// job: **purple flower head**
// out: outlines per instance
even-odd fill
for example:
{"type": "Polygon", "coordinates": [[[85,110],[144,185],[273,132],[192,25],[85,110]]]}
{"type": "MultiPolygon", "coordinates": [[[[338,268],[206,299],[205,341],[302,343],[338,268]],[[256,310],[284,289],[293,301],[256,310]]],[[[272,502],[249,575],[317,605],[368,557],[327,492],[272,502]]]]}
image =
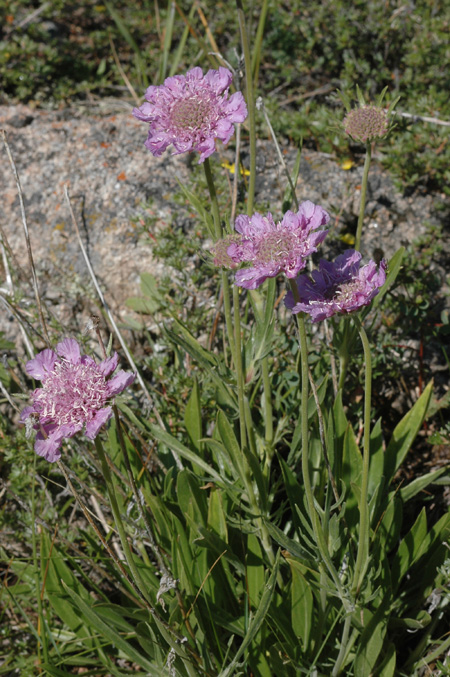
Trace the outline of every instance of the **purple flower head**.
{"type": "Polygon", "coordinates": [[[22,411],[20,422],[25,423],[30,417],[37,432],[35,444],[35,452],[50,462],[57,461],[61,455],[60,449],[63,439],[71,437],[84,428],[86,437],[92,440],[96,437],[100,429],[111,417],[113,413],[109,400],[121,392],[134,381],[135,375],[129,372],[119,371],[111,378],[118,365],[118,357],[117,353],[97,364],[94,359],[86,355],[81,355],[80,346],[75,339],[65,339],[57,345],[55,351],[46,348],[26,364],[26,370],[29,375],[42,382],[42,387],[37,389],[31,394],[32,404],[22,411]]]}
{"type": "Polygon", "coordinates": [[[215,151],[215,138],[227,144],[234,132],[234,123],[242,123],[247,118],[247,108],[242,93],[237,92],[228,97],[229,87],[232,81],[232,74],[228,69],[221,67],[217,70],[209,70],[204,76],[201,68],[196,67],[184,74],[167,78],[162,86],[149,86],[145,95],[146,100],[142,106],[133,109],[133,115],[139,120],[150,123],[148,138],[145,144],[154,156],[160,156],[171,143],[174,147],[174,154],[196,151],[200,153],[200,164],[215,151]]]}
{"type": "Polygon", "coordinates": [[[387,265],[385,260],[381,261],[378,270],[374,260],[360,268],[361,253],[354,250],[347,250],[332,263],[321,259],[318,270],[312,271],[311,278],[307,275],[301,275],[297,281],[297,285],[300,301],[296,303],[292,292],[288,292],[285,301],[286,306],[294,313],[304,312],[310,314],[312,322],[318,322],[339,313],[351,313],[370,303],[386,280],[386,273],[387,265]]]}
{"type": "Polygon", "coordinates": [[[235,280],[236,285],[249,289],[257,289],[268,277],[274,277],[283,271],[289,279],[296,277],[306,264],[306,257],[316,251],[318,246],[324,239],[328,231],[317,229],[329,222],[329,215],[323,208],[308,201],[301,204],[297,214],[289,211],[285,214],[281,222],[275,223],[270,213],[265,216],[255,212],[252,217],[241,215],[236,218],[235,228],[241,237],[227,248],[227,254],[234,263],[250,263],[251,267],[241,269],[236,273],[235,280]]]}

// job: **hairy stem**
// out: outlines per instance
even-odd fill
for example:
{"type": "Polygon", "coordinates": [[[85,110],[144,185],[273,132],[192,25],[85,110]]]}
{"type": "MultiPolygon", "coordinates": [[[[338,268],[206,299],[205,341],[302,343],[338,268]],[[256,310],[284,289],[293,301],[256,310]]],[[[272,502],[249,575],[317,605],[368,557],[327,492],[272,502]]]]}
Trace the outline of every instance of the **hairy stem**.
{"type": "Polygon", "coordinates": [[[241,0],[236,0],[242,47],[243,48],[246,79],[246,93],[248,112],[250,151],[250,169],[249,186],[247,200],[247,212],[250,217],[253,212],[253,206],[255,190],[256,172],[256,139],[255,116],[254,93],[252,74],[252,68],[250,48],[246,26],[243,8],[241,0]]]}
{"type": "Polygon", "coordinates": [[[367,142],[366,148],[366,152],[361,189],[361,195],[360,206],[355,244],[355,249],[359,251],[360,250],[362,231],[365,209],[369,170],[371,161],[371,144],[367,142]]]}
{"type": "Polygon", "coordinates": [[[372,371],[370,345],[365,331],[359,319],[355,316],[355,322],[358,328],[363,346],[365,363],[364,406],[364,425],[363,448],[363,464],[361,486],[360,511],[360,523],[357,556],[352,587],[352,592],[355,597],[358,593],[364,576],[367,564],[369,547],[369,527],[368,487],[370,452],[370,436],[372,371]]]}

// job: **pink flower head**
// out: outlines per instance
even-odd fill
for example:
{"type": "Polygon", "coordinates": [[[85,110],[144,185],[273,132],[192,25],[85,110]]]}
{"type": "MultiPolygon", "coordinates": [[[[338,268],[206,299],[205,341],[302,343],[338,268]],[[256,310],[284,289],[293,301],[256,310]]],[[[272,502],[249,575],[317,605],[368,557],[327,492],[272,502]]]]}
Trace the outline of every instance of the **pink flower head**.
{"type": "Polygon", "coordinates": [[[306,257],[316,251],[318,246],[324,239],[328,230],[317,230],[329,221],[329,215],[323,208],[307,201],[301,204],[297,214],[289,211],[285,214],[281,222],[275,223],[270,213],[265,216],[255,212],[251,217],[241,215],[236,218],[235,228],[241,237],[227,248],[227,254],[234,263],[250,263],[251,267],[241,269],[236,273],[235,280],[236,285],[249,289],[256,289],[268,278],[284,272],[288,278],[295,278],[306,265],[306,257]]]}
{"type": "Polygon", "coordinates": [[[160,156],[171,143],[174,147],[174,154],[196,151],[200,153],[200,164],[215,151],[215,138],[227,144],[234,132],[234,123],[242,123],[247,118],[247,109],[242,93],[237,92],[228,97],[229,87],[232,81],[232,74],[228,69],[221,67],[217,70],[209,70],[204,76],[201,68],[196,67],[184,74],[167,78],[162,86],[149,86],[145,95],[146,100],[142,106],[133,109],[133,115],[139,120],[150,123],[148,138],[145,144],[154,156],[160,156]]]}
{"type": "Polygon", "coordinates": [[[297,285],[300,301],[296,303],[292,292],[288,292],[285,301],[286,306],[294,313],[304,312],[310,314],[312,322],[318,322],[339,313],[351,313],[369,304],[378,293],[386,278],[387,265],[385,260],[381,261],[378,270],[374,260],[360,268],[361,253],[354,250],[347,250],[333,262],[320,261],[319,268],[311,272],[311,278],[305,274],[300,276],[297,281],[297,285]]]}
{"type": "Polygon", "coordinates": [[[118,366],[118,357],[117,353],[97,364],[91,356],[81,355],[79,343],[73,339],[65,339],[56,346],[55,351],[48,349],[42,351],[26,364],[26,371],[32,378],[42,381],[42,387],[35,390],[31,395],[32,405],[25,408],[22,412],[20,420],[24,424],[30,416],[37,431],[35,446],[35,452],[50,462],[57,461],[61,455],[60,449],[63,439],[71,437],[84,428],[86,437],[92,440],[96,437],[100,429],[111,417],[113,413],[112,408],[108,403],[113,397],[121,392],[134,381],[135,375],[129,372],[119,371],[109,379],[118,366]]]}

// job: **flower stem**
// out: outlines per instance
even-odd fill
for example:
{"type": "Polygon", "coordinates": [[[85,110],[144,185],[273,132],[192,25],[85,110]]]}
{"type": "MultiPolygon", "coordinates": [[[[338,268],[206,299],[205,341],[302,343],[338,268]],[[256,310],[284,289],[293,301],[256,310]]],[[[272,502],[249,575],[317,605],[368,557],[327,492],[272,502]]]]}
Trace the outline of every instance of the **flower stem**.
{"type": "Polygon", "coordinates": [[[255,190],[256,172],[256,138],[255,115],[254,94],[252,72],[252,66],[249,39],[245,23],[245,18],[243,9],[242,0],[236,0],[242,47],[243,48],[246,80],[246,92],[248,112],[250,151],[250,170],[249,185],[247,199],[247,212],[250,217],[253,212],[253,206],[255,190]]]}
{"type": "MultiPolygon", "coordinates": [[[[223,294],[224,310],[225,320],[228,338],[234,363],[237,364],[237,357],[234,334],[232,317],[230,287],[228,276],[226,271],[222,269],[221,274],[221,278],[223,294]]],[[[223,234],[220,219],[220,214],[217,196],[209,158],[206,158],[203,164],[206,179],[211,201],[214,225],[215,241],[221,238],[223,234]]]]}
{"type": "Polygon", "coordinates": [[[125,530],[122,520],[114,486],[113,480],[102,444],[98,436],[95,439],[96,450],[100,459],[103,475],[105,480],[113,514],[116,526],[121,542],[124,553],[133,578],[141,593],[148,603],[152,604],[147,588],[137,568],[132,555],[125,530]]]}
{"type": "MultiPolygon", "coordinates": [[[[345,595],[337,572],[330,557],[325,537],[315,505],[313,492],[311,484],[309,462],[309,441],[308,408],[309,383],[308,368],[308,352],[304,312],[296,315],[299,336],[301,359],[301,380],[302,384],[301,399],[301,427],[302,449],[302,474],[309,515],[312,525],[317,547],[332,579],[346,612],[349,608],[349,603],[345,595]]],[[[290,279],[290,285],[295,301],[300,302],[296,281],[290,279]]]]}
{"type": "Polygon", "coordinates": [[[349,635],[351,624],[351,616],[347,615],[345,619],[342,637],[340,645],[340,650],[333,669],[332,677],[337,677],[341,671],[342,665],[347,653],[347,647],[349,635]]]}
{"type": "Polygon", "coordinates": [[[240,316],[239,289],[236,285],[233,289],[234,327],[235,357],[235,363],[237,387],[239,413],[240,435],[241,450],[246,447],[247,437],[246,433],[244,393],[244,380],[242,360],[241,335],[240,316]]]}
{"type": "Polygon", "coordinates": [[[355,244],[355,250],[360,251],[361,240],[366,200],[366,196],[368,181],[369,170],[371,161],[371,144],[370,142],[366,144],[366,152],[361,189],[360,207],[357,228],[355,244]]]}
{"type": "MultiPolygon", "coordinates": [[[[35,587],[35,591],[38,609],[38,626],[37,633],[41,640],[44,663],[49,663],[48,655],[47,636],[45,625],[45,621],[43,609],[40,578],[40,566],[38,560],[37,549],[36,526],[36,494],[35,490],[36,480],[36,462],[37,456],[35,453],[34,458],[33,470],[32,493],[32,548],[34,569],[35,587]]],[[[40,646],[38,643],[38,654],[40,654],[40,646]]]]}
{"type": "Polygon", "coordinates": [[[364,406],[364,425],[363,448],[363,464],[361,486],[360,509],[360,523],[357,556],[352,587],[352,591],[353,595],[357,596],[364,576],[368,560],[369,544],[369,530],[368,485],[370,453],[370,433],[371,411],[371,393],[372,371],[370,345],[365,331],[358,317],[354,316],[355,322],[358,328],[363,346],[365,363],[364,406]]]}

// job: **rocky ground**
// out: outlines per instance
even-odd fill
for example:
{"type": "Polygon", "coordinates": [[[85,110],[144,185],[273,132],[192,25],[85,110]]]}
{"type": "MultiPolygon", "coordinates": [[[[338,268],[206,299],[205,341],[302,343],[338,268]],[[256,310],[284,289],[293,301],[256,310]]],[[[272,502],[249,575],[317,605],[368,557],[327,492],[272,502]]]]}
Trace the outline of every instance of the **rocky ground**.
{"type": "MultiPolygon", "coordinates": [[[[186,219],[191,220],[193,232],[196,218],[173,201],[172,196],[178,189],[177,180],[187,183],[189,167],[185,156],[172,156],[168,153],[157,160],[145,148],[146,126],[133,118],[125,103],[112,103],[113,113],[98,109],[91,114],[69,109],[55,111],[33,110],[24,106],[0,107],[0,128],[5,129],[21,181],[30,236],[42,295],[62,321],[67,322],[80,310],[79,300],[90,281],[64,198],[64,185],[68,187],[81,232],[93,267],[107,294],[108,301],[119,317],[124,313],[124,300],[137,292],[140,271],[159,272],[152,254],[151,240],[143,231],[140,220],[143,215],[152,216],[155,230],[170,222],[176,227],[178,218],[186,230],[186,219]]],[[[406,196],[399,192],[390,178],[375,161],[370,181],[363,253],[369,256],[391,256],[401,244],[406,245],[425,232],[428,224],[441,224],[444,212],[435,210],[436,196],[417,193],[406,196]]],[[[304,148],[297,190],[298,198],[318,202],[332,212],[331,231],[340,234],[354,231],[358,213],[362,163],[347,170],[342,168],[333,157],[304,148]]],[[[29,273],[17,188],[3,147],[3,158],[0,191],[2,197],[1,226],[18,264],[29,273]]],[[[281,203],[286,183],[271,143],[265,142],[259,146],[258,165],[257,200],[268,205],[276,218],[280,217],[281,203]]],[[[433,264],[442,269],[443,285],[450,248],[448,241],[443,258],[433,264]]],[[[295,149],[285,148],[284,153],[288,165],[293,166],[295,149]]],[[[3,330],[7,329],[8,322],[4,315],[1,324],[3,330]]],[[[230,152],[222,152],[222,160],[230,160],[230,152]]]]}

